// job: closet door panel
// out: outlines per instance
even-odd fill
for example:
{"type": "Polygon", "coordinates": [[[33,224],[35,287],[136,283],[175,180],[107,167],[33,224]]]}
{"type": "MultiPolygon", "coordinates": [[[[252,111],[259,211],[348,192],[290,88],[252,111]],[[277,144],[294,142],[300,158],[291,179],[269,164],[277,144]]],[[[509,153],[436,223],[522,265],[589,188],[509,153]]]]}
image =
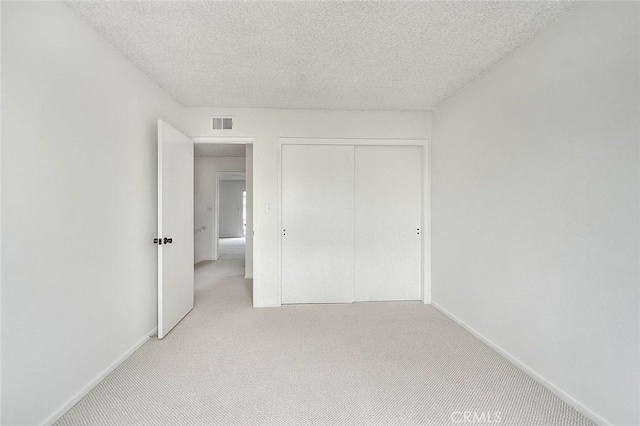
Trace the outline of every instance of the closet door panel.
{"type": "Polygon", "coordinates": [[[282,240],[281,261],[282,304],[302,303],[349,303],[353,301],[354,277],[354,147],[334,145],[282,145],[281,167],[282,221],[281,236],[282,240]]]}
{"type": "Polygon", "coordinates": [[[421,227],[422,205],[422,148],[415,146],[355,146],[355,301],[419,300],[421,296],[421,261],[422,231],[421,227]]]}

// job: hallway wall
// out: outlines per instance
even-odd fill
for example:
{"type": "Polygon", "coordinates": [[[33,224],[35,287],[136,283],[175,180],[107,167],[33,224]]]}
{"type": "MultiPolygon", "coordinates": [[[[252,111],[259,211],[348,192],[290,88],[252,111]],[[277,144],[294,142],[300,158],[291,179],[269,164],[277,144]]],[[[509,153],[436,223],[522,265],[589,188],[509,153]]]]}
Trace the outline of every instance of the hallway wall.
{"type": "Polygon", "coordinates": [[[152,243],[157,231],[157,118],[161,118],[181,128],[182,108],[60,2],[1,2],[2,14],[2,261],[2,425],[29,425],[50,424],[115,365],[146,340],[157,324],[157,247],[152,243]]]}

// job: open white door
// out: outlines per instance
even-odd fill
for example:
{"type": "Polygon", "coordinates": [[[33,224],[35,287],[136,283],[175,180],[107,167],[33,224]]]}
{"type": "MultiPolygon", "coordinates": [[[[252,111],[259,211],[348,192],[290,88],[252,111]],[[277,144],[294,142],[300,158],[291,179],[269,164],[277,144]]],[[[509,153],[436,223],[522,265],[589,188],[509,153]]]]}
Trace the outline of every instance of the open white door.
{"type": "Polygon", "coordinates": [[[193,171],[194,157],[192,140],[162,120],[158,120],[158,328],[158,337],[162,338],[183,318],[194,308],[194,275],[193,262],[194,256],[193,223],[193,171]]]}

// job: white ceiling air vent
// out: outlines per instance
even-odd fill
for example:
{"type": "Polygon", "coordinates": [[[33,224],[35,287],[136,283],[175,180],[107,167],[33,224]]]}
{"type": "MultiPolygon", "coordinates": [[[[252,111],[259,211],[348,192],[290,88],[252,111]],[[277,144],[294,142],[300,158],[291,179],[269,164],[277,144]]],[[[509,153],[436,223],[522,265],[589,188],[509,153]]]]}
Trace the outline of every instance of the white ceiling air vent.
{"type": "Polygon", "coordinates": [[[233,118],[231,117],[212,117],[211,119],[212,129],[215,130],[232,130],[233,128],[233,118]]]}

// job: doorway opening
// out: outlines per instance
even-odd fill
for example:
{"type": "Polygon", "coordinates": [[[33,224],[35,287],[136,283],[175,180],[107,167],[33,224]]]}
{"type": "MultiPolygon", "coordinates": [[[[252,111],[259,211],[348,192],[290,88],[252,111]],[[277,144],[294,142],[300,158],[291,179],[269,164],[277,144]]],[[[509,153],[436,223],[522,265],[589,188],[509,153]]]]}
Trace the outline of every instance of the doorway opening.
{"type": "Polygon", "coordinates": [[[194,141],[194,272],[196,288],[196,303],[199,295],[203,296],[203,292],[219,291],[221,282],[233,282],[246,289],[245,303],[253,305],[253,169],[253,145],[245,140],[236,141],[211,138],[214,140],[194,141]]]}

